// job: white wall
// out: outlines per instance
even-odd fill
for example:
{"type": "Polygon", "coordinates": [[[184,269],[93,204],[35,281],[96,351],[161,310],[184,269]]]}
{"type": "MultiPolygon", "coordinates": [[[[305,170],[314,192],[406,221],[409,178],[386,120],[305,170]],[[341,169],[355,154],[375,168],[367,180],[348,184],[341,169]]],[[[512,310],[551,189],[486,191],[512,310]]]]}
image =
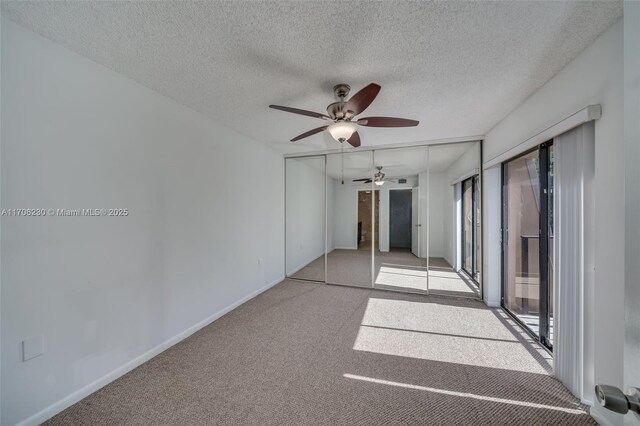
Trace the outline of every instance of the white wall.
{"type": "Polygon", "coordinates": [[[443,181],[443,203],[442,207],[443,215],[443,256],[448,263],[453,267],[455,267],[456,236],[457,236],[456,227],[459,222],[456,222],[457,213],[456,210],[456,199],[455,186],[449,185],[444,178],[443,181]]]}
{"type": "MultiPolygon", "coordinates": [[[[637,263],[640,258],[640,167],[640,119],[640,54],[640,1],[625,1],[624,9],[624,131],[626,164],[625,171],[625,230],[626,234],[625,245],[625,326],[626,324],[624,363],[624,390],[631,386],[640,387],[640,283],[637,271],[637,263]]],[[[640,424],[640,416],[630,412],[626,416],[625,421],[627,425],[640,424]]]]}
{"type": "Polygon", "coordinates": [[[501,279],[502,275],[501,264],[501,255],[502,251],[501,242],[502,238],[501,231],[502,206],[501,187],[502,176],[501,175],[501,168],[499,165],[483,171],[482,179],[483,185],[483,219],[482,223],[483,231],[483,271],[482,275],[483,279],[483,299],[488,306],[495,307],[499,307],[501,303],[501,279]]]}
{"type": "Polygon", "coordinates": [[[343,186],[340,179],[332,179],[333,183],[333,195],[332,199],[333,203],[333,220],[331,224],[333,238],[334,248],[341,249],[357,249],[357,200],[356,193],[358,189],[366,189],[364,185],[355,184],[346,180],[343,186]]]}
{"type": "Polygon", "coordinates": [[[313,157],[309,158],[291,158],[286,160],[286,274],[291,275],[322,255],[325,249],[325,186],[324,157],[313,157]]]}
{"type": "Polygon", "coordinates": [[[429,244],[425,244],[430,240],[429,226],[424,225],[429,223],[429,216],[430,210],[428,189],[429,187],[430,173],[426,171],[418,174],[418,194],[419,210],[418,219],[420,226],[418,233],[420,257],[423,258],[428,258],[431,256],[429,244]]]}
{"type": "MultiPolygon", "coordinates": [[[[445,246],[445,211],[450,204],[445,203],[445,192],[450,188],[445,181],[445,176],[441,173],[430,173],[429,178],[429,198],[428,202],[429,214],[429,257],[436,257],[441,258],[446,257],[445,246]]],[[[446,201],[450,201],[447,197],[446,201]]]]}
{"type": "Polygon", "coordinates": [[[2,24],[2,127],[1,202],[3,208],[129,208],[128,217],[1,217],[2,425],[10,425],[31,417],[30,423],[36,423],[86,395],[207,322],[220,313],[283,277],[284,218],[283,159],[279,154],[201,116],[132,81],[3,19],[2,24]],[[45,354],[26,362],[21,362],[21,340],[43,334],[45,354]]]}
{"type": "MultiPolygon", "coordinates": [[[[621,207],[624,202],[624,155],[622,134],[623,122],[622,118],[623,98],[622,86],[623,42],[623,27],[621,21],[616,23],[562,70],[490,131],[485,137],[483,158],[487,161],[588,105],[597,104],[602,105],[602,117],[595,122],[596,160],[595,190],[596,194],[596,261],[595,306],[586,307],[586,323],[595,324],[594,329],[586,330],[588,340],[595,338],[594,344],[585,351],[585,368],[595,371],[595,382],[622,386],[622,376],[623,312],[624,300],[624,211],[621,207]]],[[[495,178],[495,173],[487,170],[484,174],[485,186],[484,239],[486,294],[496,294],[500,287],[499,225],[494,217],[499,211],[500,180],[495,178]]],[[[584,396],[586,401],[594,401],[593,390],[584,396]]],[[[615,420],[615,415],[604,413],[602,415],[615,420]]],[[[585,383],[585,389],[593,389],[592,384],[585,383]]],[[[591,410],[602,411],[599,406],[591,410]]]]}
{"type": "Polygon", "coordinates": [[[470,146],[470,148],[452,164],[447,168],[446,172],[447,185],[463,177],[470,177],[474,172],[479,174],[480,166],[480,143],[476,142],[470,146]]]}
{"type": "Polygon", "coordinates": [[[336,214],[334,204],[335,203],[334,198],[334,179],[326,175],[326,211],[327,217],[326,221],[327,233],[327,252],[331,252],[336,247],[334,235],[335,220],[336,214]]]}

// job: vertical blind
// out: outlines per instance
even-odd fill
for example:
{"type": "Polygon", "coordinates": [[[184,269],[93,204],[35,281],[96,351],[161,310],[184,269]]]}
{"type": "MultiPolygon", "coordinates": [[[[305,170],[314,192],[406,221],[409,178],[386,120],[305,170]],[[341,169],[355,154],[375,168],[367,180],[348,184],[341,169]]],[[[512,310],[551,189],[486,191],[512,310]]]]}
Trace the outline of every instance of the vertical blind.
{"type": "Polygon", "coordinates": [[[554,280],[556,284],[554,303],[554,373],[576,397],[582,398],[593,384],[592,378],[585,376],[585,356],[592,353],[587,347],[591,341],[585,333],[585,312],[591,309],[594,273],[593,266],[593,244],[590,240],[593,236],[593,217],[594,137],[594,122],[592,121],[567,132],[554,139],[554,188],[554,220],[555,234],[554,243],[555,263],[554,280]]]}

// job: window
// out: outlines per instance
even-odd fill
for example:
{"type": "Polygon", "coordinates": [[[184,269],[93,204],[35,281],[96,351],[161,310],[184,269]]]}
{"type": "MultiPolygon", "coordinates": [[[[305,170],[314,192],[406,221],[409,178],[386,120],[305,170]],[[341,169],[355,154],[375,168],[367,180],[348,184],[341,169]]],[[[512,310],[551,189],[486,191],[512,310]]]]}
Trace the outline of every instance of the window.
{"type": "Polygon", "coordinates": [[[473,176],[463,181],[461,185],[462,193],[462,212],[461,219],[462,239],[461,243],[462,251],[462,270],[472,278],[477,285],[479,278],[479,264],[480,242],[479,224],[480,218],[479,210],[480,206],[478,202],[479,182],[478,176],[473,176]]]}

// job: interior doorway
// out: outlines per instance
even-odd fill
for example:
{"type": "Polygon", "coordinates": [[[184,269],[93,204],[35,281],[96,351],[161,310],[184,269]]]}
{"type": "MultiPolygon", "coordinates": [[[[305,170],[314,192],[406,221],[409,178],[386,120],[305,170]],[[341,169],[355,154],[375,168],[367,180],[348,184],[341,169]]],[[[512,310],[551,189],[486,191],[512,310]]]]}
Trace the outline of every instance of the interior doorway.
{"type": "Polygon", "coordinates": [[[378,238],[375,231],[379,229],[379,209],[380,197],[379,190],[373,191],[375,194],[375,202],[373,206],[375,214],[375,220],[372,214],[372,191],[370,190],[358,190],[358,202],[357,241],[357,246],[358,250],[370,250],[374,245],[378,238]]]}
{"type": "Polygon", "coordinates": [[[389,246],[390,250],[411,250],[412,246],[412,190],[410,189],[395,189],[389,191],[389,246]]]}

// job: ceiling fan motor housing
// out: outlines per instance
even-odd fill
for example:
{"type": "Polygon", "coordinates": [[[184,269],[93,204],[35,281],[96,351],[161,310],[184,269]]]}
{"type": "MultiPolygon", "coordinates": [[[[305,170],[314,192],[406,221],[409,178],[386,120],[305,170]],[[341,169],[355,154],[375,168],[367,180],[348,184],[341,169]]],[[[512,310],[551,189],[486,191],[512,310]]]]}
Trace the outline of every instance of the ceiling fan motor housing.
{"type": "Polygon", "coordinates": [[[350,85],[343,83],[334,86],[333,88],[336,101],[327,107],[327,112],[330,117],[334,120],[338,120],[347,118],[344,109],[345,103],[346,105],[345,99],[348,95],[350,91],[350,85]]]}
{"type": "Polygon", "coordinates": [[[342,101],[341,101],[330,104],[327,108],[327,112],[329,116],[332,120],[337,120],[345,118],[345,114],[343,110],[344,106],[346,103],[342,101]]]}

